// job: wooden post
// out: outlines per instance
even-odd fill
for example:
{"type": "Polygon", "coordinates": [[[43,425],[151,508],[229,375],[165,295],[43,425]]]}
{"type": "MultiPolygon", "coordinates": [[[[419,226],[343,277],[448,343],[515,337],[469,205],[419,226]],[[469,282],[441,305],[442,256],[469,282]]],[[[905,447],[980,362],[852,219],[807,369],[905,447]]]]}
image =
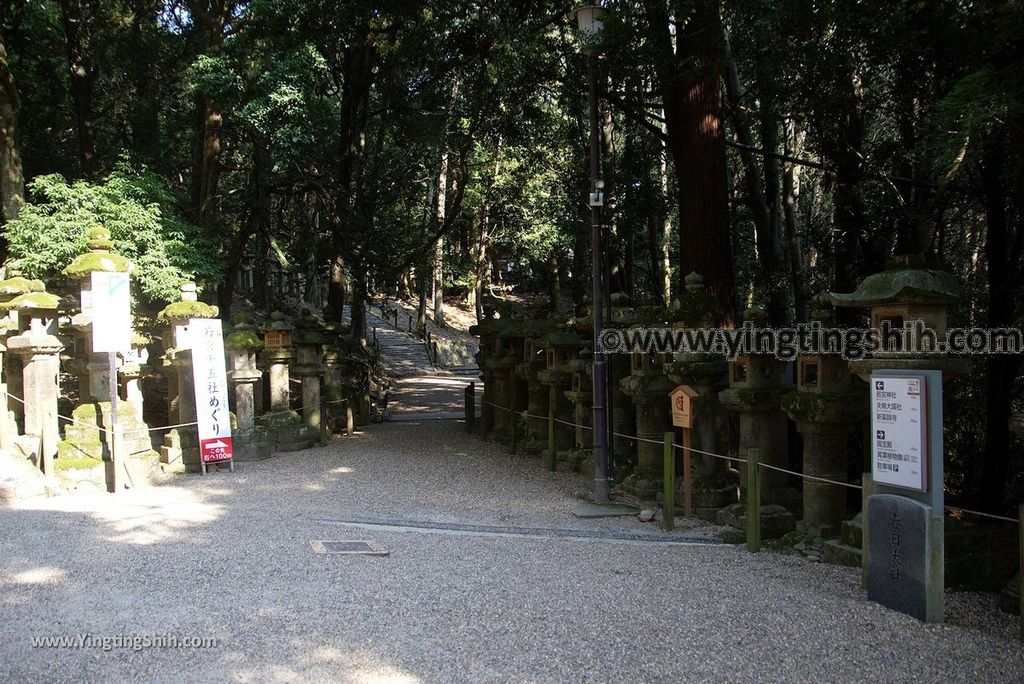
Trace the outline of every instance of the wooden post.
{"type": "Polygon", "coordinates": [[[684,496],[684,515],[687,517],[692,517],[692,481],[691,452],[692,448],[691,435],[691,429],[687,428],[683,428],[683,474],[684,496]]]}
{"type": "Polygon", "coordinates": [[[747,482],[746,543],[749,552],[759,552],[761,545],[760,494],[760,450],[756,448],[749,448],[747,454],[747,466],[746,470],[747,482]]]}
{"type": "Polygon", "coordinates": [[[0,383],[0,413],[0,443],[0,449],[8,450],[12,447],[13,439],[9,429],[8,412],[8,392],[6,383],[0,383]]]}
{"type": "Polygon", "coordinates": [[[353,409],[352,401],[350,398],[345,400],[346,426],[346,433],[348,437],[352,437],[354,435],[355,417],[355,413],[353,409]]]}
{"type": "Polygon", "coordinates": [[[663,530],[668,531],[674,530],[675,502],[674,498],[675,488],[675,473],[674,432],[664,432],[663,459],[663,477],[664,481],[663,498],[663,530]]]}
{"type": "Polygon", "coordinates": [[[555,417],[553,407],[549,405],[548,426],[548,469],[553,472],[557,470],[557,455],[555,435],[555,417]]]}
{"type": "Polygon", "coordinates": [[[465,409],[466,431],[468,433],[474,432],[475,414],[475,382],[471,382],[465,389],[465,409]]]}

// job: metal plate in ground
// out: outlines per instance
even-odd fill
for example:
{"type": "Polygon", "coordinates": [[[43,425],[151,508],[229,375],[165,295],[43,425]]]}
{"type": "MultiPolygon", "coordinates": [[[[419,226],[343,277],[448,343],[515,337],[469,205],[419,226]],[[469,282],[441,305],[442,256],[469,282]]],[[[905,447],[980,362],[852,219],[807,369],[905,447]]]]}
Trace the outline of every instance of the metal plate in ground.
{"type": "Polygon", "coordinates": [[[312,540],[311,545],[314,551],[319,554],[344,555],[388,556],[389,552],[375,542],[362,540],[336,540],[332,541],[320,540],[312,540]]]}

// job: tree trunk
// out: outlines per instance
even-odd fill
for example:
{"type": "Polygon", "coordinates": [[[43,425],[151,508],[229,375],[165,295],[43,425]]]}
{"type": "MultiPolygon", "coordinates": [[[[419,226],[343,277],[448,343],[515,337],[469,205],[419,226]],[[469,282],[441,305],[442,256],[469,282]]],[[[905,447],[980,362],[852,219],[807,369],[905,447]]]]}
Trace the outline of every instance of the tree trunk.
{"type": "MultiPolygon", "coordinates": [[[[988,295],[986,324],[990,328],[1012,327],[1015,323],[1014,298],[1018,283],[1015,270],[1020,268],[1011,255],[1011,228],[1007,208],[1008,189],[1005,177],[1009,168],[1007,157],[1008,142],[1000,135],[993,135],[983,147],[981,178],[987,222],[984,248],[987,261],[988,295]]],[[[1005,503],[1010,472],[1010,435],[1009,424],[1014,384],[1022,366],[1021,357],[1006,355],[989,355],[985,362],[985,453],[981,471],[981,484],[977,504],[986,509],[999,511],[1005,503]]]]}
{"type": "MultiPolygon", "coordinates": [[[[21,158],[17,144],[16,134],[18,113],[20,102],[18,91],[8,63],[6,47],[2,33],[0,33],[0,206],[4,223],[19,216],[21,208],[25,201],[24,179],[21,158]]],[[[7,250],[6,239],[0,239],[0,259],[6,260],[7,250]]]]}
{"type": "MultiPolygon", "coordinates": [[[[810,297],[807,287],[805,260],[801,244],[797,214],[798,168],[795,164],[786,163],[783,170],[782,187],[786,241],[788,248],[790,279],[792,283],[795,314],[795,321],[808,321],[810,313],[809,309],[810,297]]],[[[800,157],[800,149],[798,136],[794,124],[786,124],[784,153],[788,156],[800,157]]]]}
{"type": "MultiPolygon", "coordinates": [[[[204,93],[198,93],[195,98],[191,212],[191,218],[194,224],[204,229],[207,235],[217,237],[217,189],[221,167],[220,162],[223,118],[220,105],[204,93]]],[[[197,53],[203,55],[216,51],[223,44],[225,26],[230,3],[221,1],[213,2],[204,2],[200,0],[188,0],[187,4],[196,24],[197,53]]]]}
{"type": "Polygon", "coordinates": [[[352,280],[351,333],[353,341],[358,345],[365,346],[367,342],[367,322],[366,317],[367,287],[367,275],[364,267],[359,266],[355,269],[352,280]]]}
{"type": "MultiPolygon", "coordinates": [[[[778,190],[777,167],[769,157],[764,157],[764,176],[751,148],[755,146],[750,123],[740,102],[742,87],[735,63],[729,54],[726,83],[726,91],[730,104],[730,117],[740,146],[739,154],[743,168],[746,191],[746,204],[750,210],[754,228],[756,252],[759,265],[756,278],[758,286],[765,299],[765,309],[769,322],[777,325],[785,323],[787,315],[781,268],[783,262],[779,237],[779,223],[775,214],[778,190]]],[[[762,80],[764,74],[758,69],[758,83],[761,100],[760,116],[763,149],[776,152],[777,136],[771,128],[770,120],[775,116],[765,95],[768,88],[762,80]]],[[[728,54],[727,38],[724,43],[728,54]]]]}
{"type": "MultiPolygon", "coordinates": [[[[723,53],[718,2],[714,0],[696,0],[691,17],[678,36],[676,51],[672,47],[668,14],[661,0],[644,0],[653,43],[659,59],[659,78],[664,102],[669,149],[672,155],[678,181],[679,227],[679,259],[682,273],[697,272],[703,274],[708,291],[716,297],[725,314],[726,324],[733,324],[735,287],[731,247],[727,192],[725,144],[722,116],[721,68],[723,53]]],[[[676,19],[682,18],[682,12],[677,10],[676,19]]]]}
{"type": "Polygon", "coordinates": [[[90,35],[88,25],[83,16],[80,0],[61,0],[61,14],[64,31],[69,72],[70,90],[79,146],[79,160],[81,171],[84,175],[92,177],[97,168],[93,123],[92,98],[96,75],[89,59],[89,41],[90,35]]]}
{"type": "MultiPolygon", "coordinates": [[[[435,323],[440,326],[444,325],[444,304],[443,300],[444,278],[444,254],[445,240],[443,236],[438,238],[434,247],[433,268],[433,318],[435,323]]],[[[435,218],[437,226],[441,226],[445,223],[449,153],[447,139],[441,156],[435,200],[435,218]]]]}

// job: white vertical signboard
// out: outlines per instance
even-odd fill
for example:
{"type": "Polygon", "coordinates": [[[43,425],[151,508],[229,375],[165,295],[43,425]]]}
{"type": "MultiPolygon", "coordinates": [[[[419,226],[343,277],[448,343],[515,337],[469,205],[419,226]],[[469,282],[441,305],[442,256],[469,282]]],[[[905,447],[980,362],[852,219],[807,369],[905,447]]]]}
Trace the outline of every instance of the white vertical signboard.
{"type": "Polygon", "coordinates": [[[191,346],[200,453],[204,471],[206,464],[233,460],[233,448],[229,411],[225,356],[221,321],[217,319],[190,319],[189,324],[189,338],[191,346]]]}
{"type": "Polygon", "coordinates": [[[925,377],[887,376],[883,373],[872,375],[872,474],[874,482],[923,492],[927,490],[927,395],[928,389],[925,377]]]}
{"type": "Polygon", "coordinates": [[[93,352],[128,352],[131,348],[131,333],[132,329],[129,278],[129,273],[101,272],[91,272],[92,330],[93,352]]]}

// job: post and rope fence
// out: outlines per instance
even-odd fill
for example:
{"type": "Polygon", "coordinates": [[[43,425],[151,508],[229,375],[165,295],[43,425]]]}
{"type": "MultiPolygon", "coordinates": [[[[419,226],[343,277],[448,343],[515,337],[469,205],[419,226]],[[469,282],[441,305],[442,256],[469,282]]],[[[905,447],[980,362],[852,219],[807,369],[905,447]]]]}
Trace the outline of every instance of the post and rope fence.
{"type": "MultiPolygon", "coordinates": [[[[753,553],[761,551],[761,496],[762,468],[812,481],[862,491],[865,503],[871,487],[871,476],[865,473],[863,485],[810,475],[762,462],[759,448],[753,447],[748,449],[745,459],[738,456],[714,453],[674,442],[674,434],[666,432],[662,442],[641,437],[613,432],[614,436],[634,441],[664,445],[664,456],[663,527],[667,531],[674,529],[675,466],[674,449],[679,449],[687,456],[695,454],[746,465],[747,505],[746,516],[746,549],[753,553]]],[[[1018,505],[1017,518],[946,505],[944,510],[948,514],[953,513],[1018,524],[1020,559],[1024,565],[1024,502],[1018,505]]],[[[549,432],[549,460],[553,435],[553,425],[557,423],[583,430],[594,430],[591,426],[582,425],[548,416],[537,416],[494,403],[485,401],[491,408],[509,412],[512,418],[513,434],[511,452],[515,454],[515,431],[516,419],[520,414],[524,418],[547,419],[549,432]]],[[[1020,639],[1024,643],[1024,573],[1022,571],[1020,593],[1020,639]]],[[[862,544],[862,567],[866,572],[868,530],[865,526],[862,544]]],[[[692,480],[684,475],[684,501],[692,496],[692,480]]],[[[684,458],[684,468],[689,465],[689,458],[684,458]]]]}

